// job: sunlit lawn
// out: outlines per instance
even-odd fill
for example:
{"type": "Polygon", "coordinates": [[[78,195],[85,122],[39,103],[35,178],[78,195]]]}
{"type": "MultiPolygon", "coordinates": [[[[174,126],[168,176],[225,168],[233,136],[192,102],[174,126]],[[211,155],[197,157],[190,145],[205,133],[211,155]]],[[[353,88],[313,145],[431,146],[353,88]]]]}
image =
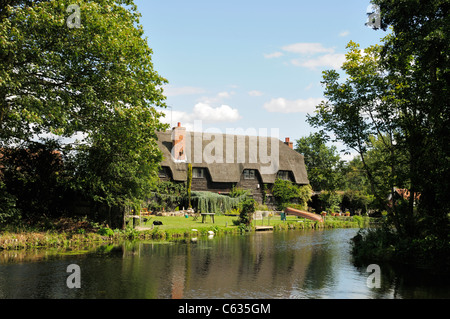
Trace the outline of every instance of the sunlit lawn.
{"type": "MultiPolygon", "coordinates": [[[[205,223],[202,223],[202,218],[201,216],[196,220],[192,217],[187,218],[183,216],[150,216],[148,221],[140,226],[151,227],[154,221],[160,221],[164,224],[158,227],[162,230],[183,230],[183,229],[187,230],[203,228],[210,228],[211,226],[226,227],[235,227],[232,220],[237,220],[240,218],[237,216],[214,215],[214,224],[208,215],[206,218],[205,223]]],[[[269,219],[265,218],[262,220],[253,221],[251,225],[271,225],[273,226],[282,223],[280,215],[275,215],[269,219]]],[[[300,219],[295,216],[287,216],[287,222],[294,222],[301,221],[304,219],[300,219]]]]}

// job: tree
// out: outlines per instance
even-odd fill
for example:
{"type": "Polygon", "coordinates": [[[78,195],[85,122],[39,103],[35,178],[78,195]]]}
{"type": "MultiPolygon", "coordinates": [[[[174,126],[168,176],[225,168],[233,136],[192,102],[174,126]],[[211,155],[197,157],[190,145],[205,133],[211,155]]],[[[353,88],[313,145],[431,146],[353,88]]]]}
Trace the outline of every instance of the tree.
{"type": "Polygon", "coordinates": [[[143,29],[139,22],[140,15],[133,0],[97,0],[81,2],[79,6],[80,24],[70,22],[71,12],[66,11],[73,2],[68,0],[38,1],[14,0],[0,6],[0,138],[3,146],[25,142],[44,134],[67,138],[68,143],[62,146],[60,151],[72,160],[68,161],[66,167],[72,170],[66,182],[86,196],[109,206],[124,205],[144,199],[150,187],[157,179],[158,166],[162,155],[156,144],[155,131],[167,128],[158,119],[163,115],[155,107],[165,107],[162,87],[167,81],[154,70],[151,58],[152,51],[143,35],[143,29]],[[75,133],[82,137],[81,141],[74,141],[75,133]]]}
{"type": "Polygon", "coordinates": [[[343,69],[347,75],[346,82],[339,83],[339,74],[335,71],[325,71],[324,76],[325,96],[329,99],[317,107],[316,115],[309,118],[311,124],[331,132],[348,147],[356,150],[359,154],[373,193],[379,201],[383,200],[383,183],[378,179],[367,158],[373,136],[383,143],[378,160],[390,169],[386,178],[392,191],[395,185],[405,185],[409,190],[409,198],[406,204],[402,202],[387,206],[390,218],[395,228],[392,237],[395,241],[389,243],[413,259],[419,247],[424,260],[437,256],[448,256],[448,215],[450,211],[449,185],[450,171],[449,125],[450,121],[450,59],[449,53],[450,4],[448,0],[422,2],[411,0],[397,2],[389,0],[375,0],[371,1],[380,7],[382,29],[391,26],[393,32],[384,37],[382,46],[371,46],[362,52],[357,44],[350,42],[343,69]],[[415,206],[416,194],[420,194],[419,206],[415,206]]]}
{"type": "Polygon", "coordinates": [[[23,219],[29,221],[38,219],[42,216],[50,217],[63,214],[63,196],[65,192],[64,181],[66,177],[62,159],[62,154],[53,150],[58,147],[53,143],[44,144],[36,142],[30,142],[22,147],[4,148],[1,152],[2,161],[0,175],[0,184],[4,184],[3,191],[4,200],[15,198],[14,210],[17,220],[23,219]]]}
{"type": "Polygon", "coordinates": [[[243,224],[247,226],[251,225],[253,214],[255,211],[255,207],[256,203],[254,199],[250,198],[247,198],[239,204],[240,212],[239,216],[239,220],[240,224],[243,224]]]}
{"type": "Polygon", "coordinates": [[[188,205],[189,210],[192,206],[191,205],[191,196],[192,178],[192,164],[190,163],[188,163],[187,180],[187,189],[188,205]]]}
{"type": "Polygon", "coordinates": [[[449,186],[450,170],[450,136],[449,132],[450,118],[450,50],[450,2],[446,0],[437,0],[424,2],[410,1],[397,2],[386,0],[376,0],[372,2],[380,7],[382,28],[392,27],[393,34],[385,40],[382,53],[382,63],[391,74],[400,74],[403,80],[396,90],[396,97],[403,100],[401,127],[405,132],[405,139],[399,142],[408,149],[411,157],[409,169],[412,181],[408,211],[411,216],[414,208],[414,193],[420,192],[421,198],[419,206],[429,225],[430,233],[438,233],[444,238],[448,232],[448,214],[450,210],[449,186]]]}
{"type": "MultiPolygon", "coordinates": [[[[325,87],[324,95],[329,99],[317,106],[315,116],[308,116],[308,121],[312,125],[333,133],[335,140],[339,140],[359,154],[363,168],[370,186],[370,193],[374,195],[377,202],[386,205],[389,189],[393,194],[395,185],[412,184],[410,176],[397,175],[398,167],[404,165],[400,160],[405,151],[400,145],[399,141],[404,139],[404,131],[399,122],[403,120],[404,112],[400,109],[404,106],[402,101],[396,98],[395,94],[402,79],[387,73],[380,60],[382,47],[377,45],[361,50],[358,44],[350,42],[347,47],[346,61],[341,68],[349,75],[344,83],[339,83],[340,75],[334,70],[325,71],[323,83],[325,87]],[[371,157],[372,164],[369,160],[369,149],[382,149],[380,154],[371,157]],[[381,173],[381,169],[389,169],[389,174],[381,173]]],[[[406,232],[408,227],[400,222],[400,213],[395,206],[386,207],[400,233],[406,232]]]]}
{"type": "Polygon", "coordinates": [[[335,190],[338,188],[341,178],[339,171],[340,159],[335,146],[327,146],[325,137],[319,133],[311,133],[308,137],[303,137],[296,141],[296,145],[295,150],[300,153],[303,154],[305,163],[308,173],[308,177],[310,181],[310,184],[315,191],[326,190],[335,190]]]}
{"type": "Polygon", "coordinates": [[[281,210],[285,209],[289,203],[296,201],[298,202],[298,204],[306,208],[307,202],[311,199],[312,193],[312,189],[310,185],[298,186],[294,184],[288,180],[277,179],[274,184],[272,188],[272,193],[277,203],[278,209],[281,210]]]}
{"type": "Polygon", "coordinates": [[[361,190],[365,192],[370,192],[370,186],[363,166],[361,160],[360,156],[355,156],[353,159],[347,162],[343,165],[341,170],[343,181],[343,185],[342,190],[361,190]]]}
{"type": "Polygon", "coordinates": [[[3,141],[29,139],[35,134],[44,133],[53,133],[60,136],[69,137],[78,132],[91,133],[119,110],[134,108],[146,109],[156,117],[161,116],[149,105],[164,106],[161,85],[167,82],[155,72],[151,60],[151,50],[143,36],[143,30],[139,23],[139,14],[132,0],[103,0],[84,2],[80,5],[81,21],[81,28],[69,28],[66,22],[70,14],[66,12],[72,0],[39,1],[15,0],[6,5],[3,4],[0,13],[0,86],[0,136],[3,141]]]}

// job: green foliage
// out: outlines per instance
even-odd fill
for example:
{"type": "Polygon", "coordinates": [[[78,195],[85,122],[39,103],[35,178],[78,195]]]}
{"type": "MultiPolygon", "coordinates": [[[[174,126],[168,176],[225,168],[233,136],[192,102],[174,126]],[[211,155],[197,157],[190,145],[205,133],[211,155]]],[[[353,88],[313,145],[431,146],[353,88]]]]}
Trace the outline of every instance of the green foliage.
{"type": "Polygon", "coordinates": [[[253,214],[255,211],[255,207],[256,203],[254,199],[250,198],[246,198],[245,200],[240,203],[240,211],[239,220],[240,224],[242,224],[248,227],[251,223],[253,214]]]}
{"type": "Polygon", "coordinates": [[[36,142],[28,142],[21,147],[7,148],[3,148],[1,152],[2,156],[0,162],[2,180],[1,192],[4,192],[5,210],[9,211],[8,215],[13,216],[20,217],[27,221],[33,220],[37,221],[43,216],[59,216],[63,211],[63,197],[66,187],[64,183],[67,179],[64,167],[62,161],[62,155],[53,151],[58,147],[58,143],[51,143],[43,144],[36,142]]]}
{"type": "Polygon", "coordinates": [[[212,213],[221,214],[232,211],[232,209],[239,207],[240,202],[246,198],[245,194],[235,198],[211,192],[194,191],[196,192],[192,192],[192,204],[195,209],[199,212],[208,213],[212,213]]]}
{"type": "Polygon", "coordinates": [[[369,209],[373,208],[374,199],[373,195],[366,194],[360,191],[348,190],[343,194],[342,199],[340,205],[343,210],[349,210],[354,213],[357,213],[363,215],[367,213],[369,209]]]}
{"type": "MultiPolygon", "coordinates": [[[[159,120],[163,114],[155,107],[165,107],[162,87],[167,81],[154,70],[151,58],[152,51],[149,47],[139,20],[140,15],[132,0],[101,0],[79,2],[82,19],[80,28],[69,28],[66,23],[69,14],[65,11],[72,2],[67,0],[41,1],[16,0],[0,8],[0,139],[2,148],[11,148],[31,140],[38,134],[53,134],[73,142],[53,148],[64,153],[64,178],[50,174],[39,177],[40,181],[16,174],[15,183],[29,194],[34,194],[26,204],[22,201],[16,202],[27,206],[22,212],[42,212],[49,208],[56,209],[57,205],[46,197],[49,193],[62,195],[61,191],[53,192],[54,188],[61,186],[82,195],[86,199],[108,207],[121,207],[137,204],[146,197],[150,188],[157,178],[158,165],[163,156],[157,146],[155,131],[167,128],[159,120]],[[47,187],[37,188],[39,182],[47,187]]],[[[56,145],[47,142],[49,150],[56,145]]],[[[14,194],[8,182],[8,193],[14,194]]]]}
{"type": "Polygon", "coordinates": [[[188,208],[190,208],[192,207],[191,202],[191,196],[192,178],[192,164],[190,163],[188,163],[187,180],[187,190],[188,204],[188,208]]]}
{"type": "Polygon", "coordinates": [[[66,23],[69,14],[65,11],[72,2],[68,0],[40,1],[11,1],[8,7],[2,6],[0,24],[0,62],[0,131],[0,136],[4,141],[15,138],[28,139],[35,133],[49,132],[63,136],[69,136],[78,131],[89,133],[102,127],[115,113],[135,109],[142,110],[147,109],[152,115],[153,120],[142,125],[142,129],[155,125],[156,111],[149,104],[161,106],[164,99],[159,86],[167,82],[153,70],[150,49],[139,21],[140,15],[132,0],[100,0],[79,2],[83,25],[79,28],[69,28],[66,23]]]}
{"type": "Polygon", "coordinates": [[[250,190],[246,190],[242,188],[236,187],[233,185],[231,190],[229,194],[229,196],[233,198],[237,198],[246,196],[250,195],[251,191],[250,190]]]}
{"type": "Polygon", "coordinates": [[[357,250],[385,256],[419,256],[426,250],[433,250],[440,256],[439,244],[423,244],[422,238],[431,238],[429,243],[448,243],[450,202],[449,191],[450,159],[450,135],[448,131],[450,120],[449,103],[450,99],[449,80],[450,68],[449,11],[448,0],[424,1],[407,1],[373,0],[372,3],[380,7],[382,28],[392,30],[383,40],[382,45],[374,45],[360,51],[359,44],[349,42],[345,62],[342,67],[346,79],[341,82],[339,73],[334,70],[325,71],[323,78],[325,101],[316,107],[316,114],[308,118],[309,123],[330,133],[347,147],[358,152],[371,189],[370,194],[374,195],[377,204],[388,211],[388,227],[360,236],[357,250]],[[408,200],[392,198],[391,204],[386,202],[387,192],[393,192],[394,187],[407,188],[410,192],[408,200]],[[436,236],[437,241],[428,236],[436,236]],[[418,192],[421,198],[416,201],[418,192]]]}
{"type": "Polygon", "coordinates": [[[106,236],[110,237],[114,235],[114,231],[111,229],[107,227],[101,227],[97,232],[98,234],[102,236],[106,236]]]}
{"type": "Polygon", "coordinates": [[[20,211],[17,207],[16,203],[17,199],[14,195],[12,195],[7,192],[5,184],[0,180],[0,226],[4,226],[4,225],[13,223],[19,221],[20,217],[20,211]]]}
{"type": "Polygon", "coordinates": [[[323,206],[327,212],[331,213],[333,212],[337,212],[340,210],[340,206],[342,199],[342,195],[339,194],[335,192],[327,191],[322,191],[320,195],[319,194],[319,199],[323,204],[323,206]]]}
{"type": "Polygon", "coordinates": [[[295,150],[304,156],[305,165],[308,173],[308,178],[313,189],[317,191],[324,190],[336,190],[339,186],[341,180],[340,176],[339,167],[341,164],[340,158],[335,146],[327,146],[326,144],[327,140],[323,134],[319,133],[311,133],[309,136],[300,138],[297,142],[295,150]]]}
{"type": "Polygon", "coordinates": [[[304,207],[306,207],[307,203],[311,198],[312,194],[312,189],[310,185],[298,186],[287,180],[277,179],[274,184],[272,188],[272,192],[277,202],[278,209],[282,210],[287,207],[285,206],[289,203],[297,201],[298,203],[304,207]]]}
{"type": "Polygon", "coordinates": [[[270,211],[269,207],[268,206],[264,204],[260,204],[256,202],[256,208],[254,208],[258,211],[270,211]]]}
{"type": "Polygon", "coordinates": [[[148,207],[150,211],[159,211],[163,209],[168,210],[174,209],[177,207],[184,207],[186,200],[186,189],[184,183],[179,183],[168,181],[158,181],[152,188],[150,195],[148,207]]]}

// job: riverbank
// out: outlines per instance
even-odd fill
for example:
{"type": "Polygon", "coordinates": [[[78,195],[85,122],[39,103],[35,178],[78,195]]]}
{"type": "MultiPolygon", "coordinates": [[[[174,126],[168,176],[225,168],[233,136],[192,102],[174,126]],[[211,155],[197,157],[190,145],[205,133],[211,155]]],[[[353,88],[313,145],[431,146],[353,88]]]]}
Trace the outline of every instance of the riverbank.
{"type": "Polygon", "coordinates": [[[293,216],[288,216],[286,221],[282,221],[279,216],[253,222],[251,227],[245,227],[241,225],[235,225],[233,221],[238,220],[237,216],[218,215],[213,222],[209,219],[202,223],[201,218],[194,220],[193,218],[160,216],[151,218],[134,228],[128,227],[123,230],[113,229],[86,221],[75,221],[67,219],[61,219],[54,223],[49,223],[38,227],[13,229],[0,232],[0,250],[14,250],[44,248],[63,248],[74,249],[90,244],[119,242],[125,240],[188,240],[198,237],[212,235],[217,236],[229,234],[238,234],[253,231],[256,225],[273,226],[273,231],[282,231],[300,229],[360,228],[369,227],[370,218],[357,216],[347,217],[327,217],[323,223],[316,222],[293,216]],[[163,225],[152,225],[155,220],[160,221],[163,225]]]}

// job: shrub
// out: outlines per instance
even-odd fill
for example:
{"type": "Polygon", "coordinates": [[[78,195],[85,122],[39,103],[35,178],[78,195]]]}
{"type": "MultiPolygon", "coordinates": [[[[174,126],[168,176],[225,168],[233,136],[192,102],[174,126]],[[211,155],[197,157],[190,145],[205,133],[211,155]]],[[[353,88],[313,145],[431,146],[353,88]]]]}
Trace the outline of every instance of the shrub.
{"type": "Polygon", "coordinates": [[[243,224],[247,226],[251,224],[252,216],[255,211],[255,200],[250,198],[248,198],[240,204],[240,213],[239,218],[240,224],[243,224]]]}
{"type": "Polygon", "coordinates": [[[114,235],[114,231],[111,229],[107,227],[101,227],[97,232],[99,235],[104,236],[108,236],[110,237],[114,235]]]}
{"type": "Polygon", "coordinates": [[[325,207],[326,210],[330,212],[334,212],[339,211],[341,202],[342,200],[342,195],[339,194],[335,192],[329,191],[322,191],[320,195],[319,194],[319,199],[322,203],[323,207],[325,207]]]}
{"type": "Polygon", "coordinates": [[[211,192],[205,192],[197,191],[192,193],[192,204],[199,212],[208,213],[214,213],[219,214],[228,212],[235,208],[239,207],[239,203],[245,199],[246,195],[234,198],[227,196],[211,192]]]}
{"type": "Polygon", "coordinates": [[[277,202],[277,209],[281,210],[285,209],[289,203],[296,201],[300,205],[305,208],[307,203],[312,197],[312,189],[310,185],[298,186],[287,180],[277,179],[273,185],[272,192],[277,202]]]}
{"type": "Polygon", "coordinates": [[[233,186],[230,192],[229,196],[233,198],[238,198],[240,197],[247,196],[251,193],[249,192],[251,191],[247,190],[233,186]]]}
{"type": "Polygon", "coordinates": [[[20,210],[16,206],[16,202],[17,198],[7,192],[5,185],[0,181],[0,226],[8,224],[15,220],[20,219],[20,210]]]}

